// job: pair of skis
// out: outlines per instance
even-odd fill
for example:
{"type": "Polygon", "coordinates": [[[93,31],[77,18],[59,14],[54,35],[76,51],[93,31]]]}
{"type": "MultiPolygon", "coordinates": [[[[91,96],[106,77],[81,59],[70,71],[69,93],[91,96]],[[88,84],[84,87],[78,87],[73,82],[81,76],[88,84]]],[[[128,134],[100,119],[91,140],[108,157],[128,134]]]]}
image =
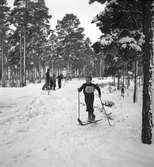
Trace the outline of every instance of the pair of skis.
{"type": "Polygon", "coordinates": [[[77,120],[80,126],[81,124],[82,126],[87,125],[93,123],[95,123],[101,120],[100,118],[100,120],[88,121],[85,122],[81,121],[80,116],[80,93],[78,91],[78,119],[77,120]]]}
{"type": "Polygon", "coordinates": [[[95,120],[87,121],[81,121],[78,117],[78,123],[83,126],[86,125],[94,123],[96,123],[102,120],[102,119],[95,120]]]}
{"type": "MultiPolygon", "coordinates": [[[[81,124],[82,126],[87,125],[92,123],[96,123],[102,120],[103,119],[100,119],[92,121],[87,121],[85,122],[80,119],[80,94],[78,91],[78,119],[77,120],[80,126],[81,124]]],[[[101,98],[99,98],[102,106],[102,112],[104,112],[104,114],[107,120],[109,125],[112,126],[110,120],[112,120],[111,115],[111,113],[107,113],[104,107],[105,104],[102,102],[101,98]]]]}

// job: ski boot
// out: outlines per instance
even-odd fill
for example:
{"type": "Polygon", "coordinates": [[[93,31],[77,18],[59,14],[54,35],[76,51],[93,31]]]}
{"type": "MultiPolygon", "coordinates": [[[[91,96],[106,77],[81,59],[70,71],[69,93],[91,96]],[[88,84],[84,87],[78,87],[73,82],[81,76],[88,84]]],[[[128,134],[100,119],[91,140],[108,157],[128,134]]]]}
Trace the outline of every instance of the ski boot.
{"type": "Polygon", "coordinates": [[[88,112],[88,120],[89,122],[92,121],[91,114],[92,113],[88,112]]]}
{"type": "Polygon", "coordinates": [[[94,121],[95,121],[95,116],[92,112],[91,116],[91,120],[94,121]]]}

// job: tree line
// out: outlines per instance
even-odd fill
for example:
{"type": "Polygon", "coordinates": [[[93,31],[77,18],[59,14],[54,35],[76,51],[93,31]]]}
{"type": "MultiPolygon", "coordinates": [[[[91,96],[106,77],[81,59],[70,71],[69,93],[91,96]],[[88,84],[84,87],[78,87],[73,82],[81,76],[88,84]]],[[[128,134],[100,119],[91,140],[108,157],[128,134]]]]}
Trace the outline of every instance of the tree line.
{"type": "Polygon", "coordinates": [[[2,87],[9,86],[22,86],[26,85],[26,82],[32,82],[36,81],[40,82],[44,75],[46,68],[47,67],[51,68],[53,73],[60,72],[64,70],[73,75],[78,75],[83,76],[88,71],[94,67],[93,59],[95,58],[95,53],[92,48],[90,39],[85,36],[84,32],[84,28],[80,26],[80,21],[75,14],[66,14],[61,20],[57,20],[57,23],[55,29],[51,29],[50,25],[50,21],[53,17],[49,13],[49,9],[45,5],[44,1],[16,0],[14,2],[13,8],[10,8],[7,4],[7,0],[2,0],[0,3],[0,58],[0,76],[2,83],[2,87]]]}

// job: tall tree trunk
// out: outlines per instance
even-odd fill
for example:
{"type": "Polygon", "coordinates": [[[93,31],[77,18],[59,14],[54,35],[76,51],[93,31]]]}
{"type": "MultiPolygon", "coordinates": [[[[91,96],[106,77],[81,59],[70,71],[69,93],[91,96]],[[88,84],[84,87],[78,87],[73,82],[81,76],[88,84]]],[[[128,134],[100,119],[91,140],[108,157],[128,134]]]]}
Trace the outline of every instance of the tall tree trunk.
{"type": "Polygon", "coordinates": [[[125,63],[123,66],[123,77],[122,84],[124,87],[125,83],[125,63]]]}
{"type": "Polygon", "coordinates": [[[102,59],[100,57],[100,70],[99,75],[101,79],[102,77],[102,59]]]}
{"type": "Polygon", "coordinates": [[[151,46],[152,30],[151,24],[152,18],[152,12],[151,14],[152,4],[153,0],[150,0],[145,3],[145,2],[146,1],[142,0],[143,20],[143,30],[145,37],[144,51],[143,60],[143,70],[144,76],[143,81],[143,97],[142,116],[142,129],[141,138],[143,143],[146,144],[151,144],[152,142],[152,127],[151,123],[152,119],[152,112],[151,108],[152,98],[151,92],[152,88],[151,83],[152,77],[150,69],[150,59],[152,55],[151,56],[152,44],[151,46]]]}
{"type": "Polygon", "coordinates": [[[130,84],[130,76],[128,70],[127,71],[127,90],[129,88],[130,84]]]}
{"type": "Polygon", "coordinates": [[[39,84],[41,81],[41,67],[42,69],[41,64],[41,60],[39,58],[38,71],[38,78],[39,82],[38,80],[39,84]]]}
{"type": "Polygon", "coordinates": [[[32,82],[35,83],[35,68],[33,64],[32,69],[32,82]]]}
{"type": "Polygon", "coordinates": [[[23,68],[23,72],[24,78],[23,76],[24,80],[24,86],[26,86],[26,62],[27,48],[27,32],[26,34],[27,30],[27,19],[28,15],[27,17],[28,4],[28,0],[25,0],[25,14],[24,23],[25,21],[24,30],[24,53],[23,68]]]}
{"type": "Polygon", "coordinates": [[[23,75],[23,80],[24,84],[23,82],[24,86],[26,86],[26,28],[24,28],[24,51],[23,56],[24,54],[23,65],[23,71],[24,77],[23,75]]]}
{"type": "MultiPolygon", "coordinates": [[[[152,48],[152,62],[151,60],[152,64],[152,111],[154,114],[154,0],[153,0],[152,5],[152,41],[151,39],[152,44],[151,42],[152,48]]],[[[153,127],[153,123],[152,121],[152,125],[153,127]]]]}
{"type": "Polygon", "coordinates": [[[136,56],[135,58],[135,70],[134,83],[134,92],[133,99],[133,103],[136,103],[137,101],[137,80],[138,66],[138,61],[136,56]]]}
{"type": "Polygon", "coordinates": [[[4,54],[4,42],[3,35],[2,33],[1,44],[2,46],[1,47],[2,61],[2,71],[1,69],[2,73],[2,87],[5,87],[5,74],[4,63],[5,65],[4,59],[5,61],[4,54]]]}
{"type": "Polygon", "coordinates": [[[22,30],[20,33],[20,87],[24,86],[23,85],[23,65],[22,62],[23,64],[22,57],[22,30]]]}
{"type": "Polygon", "coordinates": [[[121,76],[119,71],[118,70],[118,74],[117,78],[118,76],[117,84],[117,88],[119,91],[120,87],[120,80],[121,76]]]}

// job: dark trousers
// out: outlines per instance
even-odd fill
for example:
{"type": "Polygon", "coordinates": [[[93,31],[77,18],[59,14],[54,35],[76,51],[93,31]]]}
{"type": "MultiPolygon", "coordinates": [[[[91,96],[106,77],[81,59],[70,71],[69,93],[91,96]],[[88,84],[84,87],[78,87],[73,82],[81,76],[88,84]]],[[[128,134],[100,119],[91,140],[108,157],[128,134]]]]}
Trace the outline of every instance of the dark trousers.
{"type": "Polygon", "coordinates": [[[53,90],[55,90],[56,84],[54,81],[53,86],[53,90]]]}
{"type": "Polygon", "coordinates": [[[124,88],[121,88],[121,96],[125,97],[124,96],[124,88]]]}
{"type": "Polygon", "coordinates": [[[61,88],[61,81],[58,81],[58,87],[61,88]]]}
{"type": "Polygon", "coordinates": [[[42,90],[46,90],[51,88],[50,87],[49,82],[47,82],[43,85],[42,90]]]}
{"type": "Polygon", "coordinates": [[[93,114],[94,110],[93,106],[94,102],[94,96],[92,95],[88,96],[85,96],[86,110],[88,113],[93,114]]]}

